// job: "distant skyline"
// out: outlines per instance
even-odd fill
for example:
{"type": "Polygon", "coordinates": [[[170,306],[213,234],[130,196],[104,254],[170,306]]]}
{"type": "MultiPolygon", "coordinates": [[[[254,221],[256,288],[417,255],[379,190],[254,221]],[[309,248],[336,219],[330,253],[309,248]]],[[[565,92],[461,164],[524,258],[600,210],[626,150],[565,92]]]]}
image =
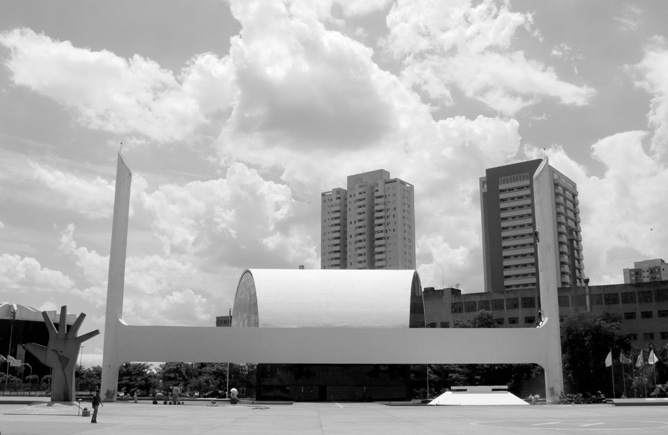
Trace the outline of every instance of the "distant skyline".
{"type": "MultiPolygon", "coordinates": [[[[121,146],[133,178],[124,314],[129,324],[215,325],[215,316],[228,314],[243,268],[320,268],[320,193],[340,185],[345,176],[382,168],[415,186],[417,265],[423,286],[458,286],[466,293],[484,291],[478,180],[487,168],[547,156],[552,166],[577,183],[580,196],[585,272],[593,285],[623,283],[623,269],[648,258],[667,258],[668,114],[668,3],[658,0],[641,2],[425,1],[409,0],[231,1],[207,0],[191,3],[174,0],[21,2],[0,0],[0,300],[52,310],[68,304],[68,311],[88,313],[84,329],[103,329],[116,155],[121,146]]],[[[101,364],[102,336],[87,342],[83,365],[101,364]]]]}

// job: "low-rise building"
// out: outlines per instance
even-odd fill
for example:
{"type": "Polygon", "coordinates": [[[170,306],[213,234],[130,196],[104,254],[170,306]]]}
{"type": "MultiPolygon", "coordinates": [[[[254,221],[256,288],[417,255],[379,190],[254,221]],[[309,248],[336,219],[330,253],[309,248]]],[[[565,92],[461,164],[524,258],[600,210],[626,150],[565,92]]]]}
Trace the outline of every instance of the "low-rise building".
{"type": "MultiPolygon", "coordinates": [[[[618,313],[623,316],[622,332],[628,335],[634,347],[643,348],[650,344],[656,347],[668,341],[668,281],[656,281],[644,283],[607,285],[578,287],[574,289],[567,287],[559,288],[559,297],[560,320],[571,314],[584,311],[618,313]]],[[[455,322],[470,320],[481,310],[491,311],[497,323],[502,327],[535,327],[541,322],[540,303],[537,291],[532,289],[512,290],[504,292],[491,292],[462,294],[461,290],[452,288],[438,289],[428,287],[423,290],[425,309],[425,319],[427,327],[437,327],[444,328],[453,327],[455,322]]]]}

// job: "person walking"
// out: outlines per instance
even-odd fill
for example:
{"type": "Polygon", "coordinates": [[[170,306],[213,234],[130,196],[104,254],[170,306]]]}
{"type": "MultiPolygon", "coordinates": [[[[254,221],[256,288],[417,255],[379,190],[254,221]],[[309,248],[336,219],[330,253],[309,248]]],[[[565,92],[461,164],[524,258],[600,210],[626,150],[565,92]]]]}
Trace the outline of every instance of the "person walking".
{"type": "Polygon", "coordinates": [[[92,400],[93,415],[92,416],[91,423],[97,423],[98,407],[102,405],[100,396],[100,392],[99,388],[96,390],[92,400]]]}

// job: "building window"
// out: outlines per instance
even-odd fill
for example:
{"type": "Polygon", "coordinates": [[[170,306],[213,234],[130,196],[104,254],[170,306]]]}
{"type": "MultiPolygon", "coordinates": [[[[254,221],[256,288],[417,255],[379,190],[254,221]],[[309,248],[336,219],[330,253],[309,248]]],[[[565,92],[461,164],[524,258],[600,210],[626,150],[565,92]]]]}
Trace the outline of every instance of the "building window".
{"type": "Polygon", "coordinates": [[[591,305],[603,305],[603,299],[601,294],[595,294],[590,296],[591,301],[591,305]]]}
{"type": "Polygon", "coordinates": [[[605,294],[605,305],[615,305],[619,304],[619,294],[617,293],[607,293],[609,294],[605,294]]]}
{"type": "Polygon", "coordinates": [[[668,301],[668,289],[661,289],[659,290],[655,290],[655,301],[658,302],[664,302],[668,301]]]}
{"type": "Polygon", "coordinates": [[[449,322],[441,322],[440,325],[441,328],[449,328],[450,326],[449,322]]]}
{"type": "Polygon", "coordinates": [[[664,331],[660,333],[660,336],[662,340],[668,339],[668,332],[664,331]]]}
{"type": "Polygon", "coordinates": [[[518,318],[516,317],[512,317],[508,318],[508,324],[510,325],[514,325],[518,324],[518,318]]]}
{"type": "Polygon", "coordinates": [[[519,299],[517,298],[508,298],[506,301],[506,305],[507,309],[518,309],[519,307],[519,299]]]}
{"type": "Polygon", "coordinates": [[[426,323],[426,328],[435,328],[437,327],[437,323],[436,322],[432,322],[427,324],[426,323]]]}
{"type": "Polygon", "coordinates": [[[641,317],[642,319],[646,319],[653,318],[653,311],[642,311],[641,313],[641,317]]]}
{"type": "Polygon", "coordinates": [[[463,311],[463,304],[460,302],[453,302],[451,305],[451,309],[452,313],[462,313],[463,311]]]}
{"type": "Polygon", "coordinates": [[[490,305],[491,305],[489,300],[481,300],[483,301],[478,301],[478,304],[479,310],[485,310],[489,311],[490,309],[490,305]]]}
{"type": "Polygon", "coordinates": [[[622,305],[623,304],[637,303],[636,302],[636,293],[634,292],[625,292],[621,294],[622,305]]]}
{"type": "Polygon", "coordinates": [[[632,341],[637,341],[638,339],[638,334],[636,333],[631,333],[627,335],[627,338],[632,341]]]}
{"type": "Polygon", "coordinates": [[[562,296],[558,296],[558,303],[559,307],[569,307],[570,305],[569,297],[564,295],[562,296]]]}
{"type": "Polygon", "coordinates": [[[536,302],[534,297],[522,297],[521,300],[521,304],[522,308],[535,308],[536,306],[536,302]]]}
{"type": "Polygon", "coordinates": [[[492,301],[492,310],[495,311],[500,310],[504,310],[504,299],[495,299],[493,300],[492,301]]]}
{"type": "Polygon", "coordinates": [[[473,312],[477,311],[477,305],[476,301],[466,301],[465,304],[465,312],[473,312]]]}
{"type": "Polygon", "coordinates": [[[652,291],[639,291],[638,294],[638,302],[641,303],[652,303],[653,301],[652,295],[652,291]]]}
{"type": "Polygon", "coordinates": [[[524,318],[524,323],[527,324],[534,324],[536,321],[534,316],[528,316],[524,318]]]}
{"type": "Polygon", "coordinates": [[[504,324],[504,319],[502,318],[495,318],[493,321],[498,325],[500,326],[504,324]]]}
{"type": "Polygon", "coordinates": [[[636,312],[625,312],[624,315],[624,319],[627,320],[632,320],[636,319],[636,312]]]}
{"type": "Polygon", "coordinates": [[[659,310],[658,313],[658,317],[663,318],[664,318],[668,317],[668,310],[659,310]]]}
{"type": "Polygon", "coordinates": [[[643,333],[643,338],[645,341],[649,341],[654,340],[654,333],[652,332],[648,332],[650,333],[643,333]]]}

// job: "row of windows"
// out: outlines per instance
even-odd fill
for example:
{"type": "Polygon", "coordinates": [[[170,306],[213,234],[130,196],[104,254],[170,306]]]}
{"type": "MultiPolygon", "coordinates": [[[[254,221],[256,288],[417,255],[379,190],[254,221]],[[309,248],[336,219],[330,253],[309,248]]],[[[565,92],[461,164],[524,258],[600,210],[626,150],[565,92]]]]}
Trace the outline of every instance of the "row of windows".
{"type": "Polygon", "coordinates": [[[500,199],[500,203],[508,202],[512,202],[526,199],[530,199],[532,197],[529,195],[522,195],[518,196],[509,198],[502,198],[500,199]]]}
{"type": "Polygon", "coordinates": [[[532,218],[533,214],[532,213],[529,213],[525,214],[507,217],[500,218],[502,222],[512,220],[524,219],[528,218],[532,218]]]}
{"type": "Polygon", "coordinates": [[[493,311],[517,309],[521,306],[523,308],[536,308],[536,297],[523,297],[519,298],[495,299],[491,300],[456,302],[451,303],[451,313],[476,312],[480,310],[489,310],[493,311]]]}
{"type": "Polygon", "coordinates": [[[522,244],[507,246],[503,246],[503,250],[511,250],[525,248],[532,248],[534,244],[530,243],[528,244],[522,244]]]}
{"type": "MultiPolygon", "coordinates": [[[[655,336],[654,332],[647,332],[643,333],[643,340],[646,341],[650,341],[654,340],[655,336]]],[[[632,333],[627,335],[628,339],[633,341],[637,341],[638,339],[638,334],[636,333],[632,333]]],[[[661,340],[665,340],[668,339],[668,331],[662,331],[661,333],[660,331],[660,336],[661,340]]]]}
{"type": "MultiPolygon", "coordinates": [[[[590,296],[590,303],[593,305],[614,305],[625,304],[664,302],[668,302],[668,289],[660,289],[654,291],[648,290],[644,291],[616,293],[594,294],[590,296]]],[[[565,307],[570,306],[570,300],[568,296],[559,296],[559,305],[565,307]]],[[[579,306],[584,306],[586,302],[586,295],[577,295],[577,301],[579,306]]]]}
{"type": "Polygon", "coordinates": [[[523,181],[529,181],[530,177],[529,173],[520,173],[522,174],[517,174],[506,176],[500,177],[499,180],[499,185],[501,185],[515,183],[523,181]]]}

